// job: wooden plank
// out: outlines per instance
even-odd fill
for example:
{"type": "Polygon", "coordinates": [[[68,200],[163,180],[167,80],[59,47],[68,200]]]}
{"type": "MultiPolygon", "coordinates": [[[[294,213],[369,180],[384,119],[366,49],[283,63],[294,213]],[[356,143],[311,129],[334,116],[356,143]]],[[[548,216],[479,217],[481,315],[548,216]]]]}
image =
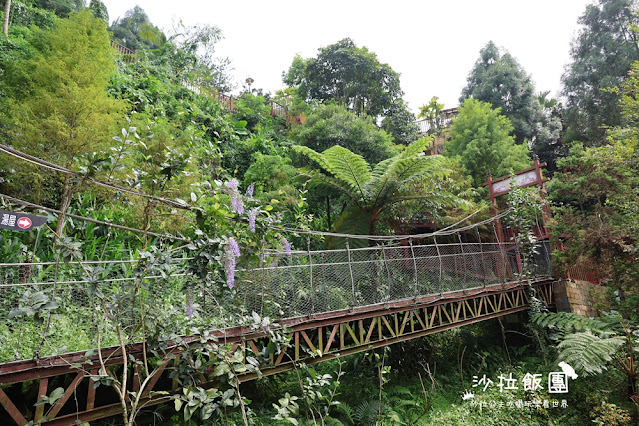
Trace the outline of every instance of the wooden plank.
{"type": "Polygon", "coordinates": [[[364,337],[365,332],[363,320],[361,318],[359,321],[359,342],[363,343],[364,341],[365,335],[364,337]]]}
{"type": "Polygon", "coordinates": [[[497,309],[496,311],[495,306],[491,300],[490,301],[491,296],[490,295],[485,297],[487,304],[485,304],[486,306],[486,314],[489,314],[488,308],[488,304],[493,308],[492,312],[497,312],[497,309]]]}
{"type": "Polygon", "coordinates": [[[322,351],[324,347],[323,341],[324,339],[324,327],[322,326],[321,325],[318,329],[318,347],[320,351],[322,351]]]}
{"type": "Polygon", "coordinates": [[[394,331],[388,322],[384,314],[380,317],[381,318],[389,332],[391,333],[392,337],[396,337],[396,335],[394,331]]]}
{"type": "MultiPolygon", "coordinates": [[[[449,315],[448,308],[449,307],[452,309],[454,309],[452,303],[448,303],[441,307],[444,309],[441,309],[440,308],[440,313],[443,310],[444,313],[448,320],[449,325],[450,324],[454,323],[451,316],[449,315]]],[[[442,321],[441,314],[440,316],[440,325],[443,325],[441,319],[442,321]]]]}
{"type": "Polygon", "coordinates": [[[463,304],[463,302],[461,301],[458,302],[457,313],[456,311],[454,322],[458,322],[459,317],[462,310],[463,304]]]}
{"type": "Polygon", "coordinates": [[[59,412],[64,406],[70,397],[77,387],[80,382],[86,374],[82,371],[79,372],[66,390],[62,397],[55,403],[46,416],[50,419],[53,419],[59,412]]]}
{"type": "Polygon", "coordinates": [[[394,323],[395,336],[399,336],[400,335],[399,330],[398,317],[398,313],[394,313],[393,315],[394,323]]]}
{"type": "Polygon", "coordinates": [[[294,334],[294,338],[295,356],[295,361],[299,360],[300,353],[300,349],[299,342],[300,344],[299,336],[299,332],[295,332],[294,334]]]}
{"type": "Polygon", "coordinates": [[[403,335],[405,327],[410,316],[412,316],[412,311],[408,311],[406,312],[400,328],[398,335],[403,335]]]}
{"type": "MultiPolygon", "coordinates": [[[[48,378],[41,379],[38,387],[38,391],[37,402],[42,402],[47,395],[48,383],[48,378]]],[[[38,423],[42,418],[44,414],[44,404],[42,404],[38,406],[37,405],[34,419],[34,423],[38,423]]]]}
{"type": "MultiPolygon", "coordinates": [[[[95,403],[95,399],[96,389],[94,385],[96,383],[93,379],[89,378],[87,397],[86,411],[90,411],[94,409],[95,403]]],[[[99,370],[95,369],[90,371],[90,373],[93,377],[98,375],[98,371],[99,370]]]]}
{"type": "Polygon", "coordinates": [[[376,323],[378,322],[378,318],[373,318],[369,329],[366,335],[366,337],[364,341],[364,343],[369,343],[373,332],[375,328],[376,323]]]}
{"type": "Polygon", "coordinates": [[[260,352],[257,347],[254,340],[249,340],[249,346],[253,353],[256,355],[260,352]]]}
{"type": "Polygon", "coordinates": [[[309,346],[310,350],[314,353],[316,353],[317,352],[315,347],[308,336],[306,332],[307,331],[301,331],[302,336],[306,342],[309,346]]]}
{"type": "Polygon", "coordinates": [[[357,337],[355,333],[352,329],[348,323],[346,323],[345,326],[352,338],[356,345],[360,345],[360,341],[357,337]]]}
{"type": "MultiPolygon", "coordinates": [[[[417,311],[414,316],[418,321],[422,328],[422,329],[426,329],[426,326],[422,320],[419,311],[417,311]]],[[[427,312],[426,315],[426,323],[427,321],[427,312]]],[[[424,308],[424,312],[425,311],[428,309],[424,308]]]]}
{"type": "Polygon", "coordinates": [[[338,325],[334,325],[331,333],[328,340],[323,352],[326,353],[330,352],[329,351],[336,334],[338,329],[338,325]]]}
{"type": "Polygon", "coordinates": [[[437,304],[436,307],[435,305],[431,314],[431,319],[429,328],[433,328],[434,321],[436,317],[436,313],[438,309],[438,308],[437,304]]]}
{"type": "Polygon", "coordinates": [[[287,348],[283,348],[283,349],[275,361],[275,366],[277,366],[281,363],[283,358],[285,355],[287,351],[287,348]]]}
{"type": "Polygon", "coordinates": [[[152,390],[167,367],[171,359],[167,359],[160,367],[158,367],[152,378],[147,382],[147,386],[143,390],[142,397],[148,396],[152,390]]]}
{"type": "Polygon", "coordinates": [[[4,391],[0,387],[0,405],[2,405],[9,414],[14,421],[19,425],[23,425],[27,424],[26,419],[9,398],[4,391]]]}

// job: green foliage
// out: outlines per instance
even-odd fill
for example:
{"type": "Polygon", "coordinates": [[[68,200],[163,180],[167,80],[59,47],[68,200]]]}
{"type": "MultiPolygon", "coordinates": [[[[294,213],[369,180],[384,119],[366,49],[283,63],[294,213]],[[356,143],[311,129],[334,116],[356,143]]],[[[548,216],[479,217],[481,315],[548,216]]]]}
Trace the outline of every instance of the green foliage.
{"type": "Polygon", "coordinates": [[[96,18],[102,19],[104,21],[108,24],[109,20],[108,12],[107,8],[104,3],[100,0],[90,0],[88,7],[92,12],[96,18]]]}
{"type": "Polygon", "coordinates": [[[639,343],[636,336],[636,325],[627,321],[617,314],[605,314],[600,318],[586,319],[573,314],[561,313],[546,313],[532,316],[531,321],[541,326],[545,326],[557,334],[556,338],[560,341],[558,345],[559,359],[567,362],[582,374],[587,376],[598,375],[607,370],[611,365],[623,372],[627,378],[628,392],[632,395],[637,391],[636,352],[633,348],[639,343]]]}
{"type": "MultiPolygon", "coordinates": [[[[459,206],[468,205],[466,201],[451,194],[443,193],[436,183],[450,174],[450,170],[446,168],[442,157],[420,155],[430,143],[429,138],[423,138],[406,147],[402,152],[391,158],[379,163],[373,168],[360,156],[340,146],[334,146],[326,150],[321,154],[305,146],[293,146],[295,150],[303,154],[318,164],[325,174],[312,169],[306,174],[311,180],[311,185],[331,188],[340,192],[347,196],[351,207],[342,214],[336,225],[336,230],[347,233],[362,233],[368,226],[368,233],[375,234],[377,222],[382,211],[394,204],[413,199],[429,199],[434,202],[440,201],[459,206]]],[[[361,244],[363,240],[358,240],[357,244],[361,244]]]]}
{"type": "Polygon", "coordinates": [[[289,134],[290,138],[300,144],[320,152],[337,145],[348,149],[356,154],[361,155],[367,162],[374,164],[392,156],[396,151],[392,142],[392,137],[383,130],[378,130],[369,117],[359,116],[349,111],[343,106],[329,104],[319,106],[307,116],[306,121],[301,125],[293,127],[289,134]]]}
{"type": "Polygon", "coordinates": [[[84,0],[33,0],[34,5],[42,9],[48,10],[54,12],[58,16],[64,18],[69,17],[72,13],[81,11],[85,8],[84,0]]]}
{"type": "MultiPolygon", "coordinates": [[[[10,142],[14,147],[66,167],[72,166],[74,157],[91,152],[108,141],[119,114],[123,111],[123,104],[110,97],[106,91],[106,84],[115,67],[105,23],[93,17],[90,11],[86,10],[65,19],[59,19],[52,31],[45,33],[38,53],[30,57],[24,57],[21,63],[6,70],[9,81],[16,83],[22,80],[22,84],[4,88],[8,95],[1,100],[4,113],[2,120],[7,127],[10,142]]],[[[33,189],[41,186],[46,175],[40,170],[36,173],[25,167],[24,162],[16,163],[12,160],[4,164],[16,168],[21,183],[14,182],[12,186],[33,189]]]]}
{"type": "Polygon", "coordinates": [[[526,140],[534,152],[558,141],[561,124],[558,117],[545,113],[535,93],[534,83],[515,58],[506,52],[502,54],[496,45],[491,41],[480,50],[480,57],[469,74],[467,85],[462,91],[460,103],[469,97],[491,104],[494,109],[500,108],[502,113],[511,121],[516,144],[523,144],[526,140]]]}
{"type": "Polygon", "coordinates": [[[472,179],[473,185],[477,188],[481,188],[489,171],[496,177],[508,174],[512,170],[522,169],[530,165],[527,146],[515,144],[514,138],[509,135],[513,128],[509,120],[500,113],[500,108],[492,109],[490,104],[470,98],[465,101],[459,109],[459,115],[454,121],[450,131],[451,139],[445,146],[445,155],[459,158],[460,162],[472,179]]]}
{"type": "Polygon", "coordinates": [[[618,102],[620,96],[612,88],[619,85],[630,69],[632,63],[639,59],[639,47],[636,31],[630,29],[637,27],[638,21],[635,11],[638,3],[634,0],[600,0],[588,6],[577,22],[583,26],[572,43],[571,54],[572,60],[562,78],[563,88],[562,93],[567,99],[563,115],[566,127],[565,139],[569,141],[578,140],[589,146],[599,146],[605,144],[605,126],[616,126],[620,124],[621,112],[618,102]]]}
{"type": "Polygon", "coordinates": [[[123,18],[118,17],[109,29],[113,34],[114,39],[127,48],[135,52],[144,49],[154,49],[158,48],[166,41],[166,37],[162,31],[151,23],[147,14],[142,8],[136,5],[133,9],[128,10],[123,18]]]}
{"type": "Polygon", "coordinates": [[[255,193],[257,197],[263,194],[265,199],[277,198],[281,198],[280,195],[289,198],[295,193],[294,187],[292,185],[293,178],[297,175],[297,170],[292,165],[290,158],[277,155],[266,155],[256,152],[253,156],[253,161],[244,175],[244,184],[247,188],[251,183],[255,183],[255,193]]]}
{"type": "Polygon", "coordinates": [[[262,128],[269,128],[274,127],[276,123],[283,123],[282,119],[276,119],[270,114],[271,108],[263,96],[256,96],[249,93],[245,93],[239,98],[234,100],[234,109],[232,115],[233,119],[240,121],[242,120],[247,122],[247,129],[253,131],[258,125],[262,128]]]}
{"type": "Polygon", "coordinates": [[[287,73],[283,74],[284,83],[288,86],[298,88],[300,94],[306,101],[315,100],[321,102],[334,101],[358,114],[365,114],[375,117],[382,115],[403,95],[399,81],[399,74],[392,70],[388,64],[383,64],[378,61],[377,56],[365,47],[358,48],[351,39],[347,38],[333,44],[319,49],[317,57],[306,59],[296,56],[287,73]]]}
{"type": "Polygon", "coordinates": [[[427,120],[429,124],[429,129],[430,135],[434,133],[438,134],[442,132],[443,128],[442,112],[444,108],[444,104],[441,104],[437,101],[440,99],[436,96],[433,96],[427,105],[425,104],[420,107],[420,112],[418,116],[419,118],[423,118],[427,120]]]}
{"type": "Polygon", "coordinates": [[[560,355],[560,359],[564,360],[574,368],[586,375],[600,374],[607,368],[606,364],[613,360],[613,356],[625,342],[625,337],[621,336],[615,336],[607,338],[603,338],[588,332],[567,334],[558,346],[560,355]]]}
{"type": "Polygon", "coordinates": [[[380,127],[393,137],[394,144],[408,145],[418,139],[417,133],[419,129],[416,123],[414,114],[410,112],[403,99],[397,99],[385,113],[385,115],[380,127]]]}
{"type": "Polygon", "coordinates": [[[56,16],[53,12],[18,1],[12,0],[11,3],[11,7],[9,17],[9,22],[10,26],[23,26],[28,27],[32,25],[42,28],[48,28],[52,26],[55,20],[56,16]]]}

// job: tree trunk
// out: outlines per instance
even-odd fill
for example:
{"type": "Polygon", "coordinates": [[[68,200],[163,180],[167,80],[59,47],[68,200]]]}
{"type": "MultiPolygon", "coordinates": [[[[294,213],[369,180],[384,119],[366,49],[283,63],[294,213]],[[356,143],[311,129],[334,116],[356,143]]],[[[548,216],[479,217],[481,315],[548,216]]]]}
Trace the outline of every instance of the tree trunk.
{"type": "Polygon", "coordinates": [[[3,34],[8,37],[9,17],[10,10],[11,4],[11,0],[5,0],[4,16],[3,23],[3,34]]]}
{"type": "Polygon", "coordinates": [[[71,186],[71,182],[70,175],[66,174],[65,177],[62,198],[59,209],[61,212],[58,219],[56,230],[56,234],[54,237],[54,243],[60,238],[62,237],[62,233],[64,228],[64,224],[67,210],[69,206],[72,193],[70,186],[71,186]]]}
{"type": "Polygon", "coordinates": [[[331,222],[331,214],[330,197],[326,195],[327,216],[328,224],[328,231],[330,232],[332,227],[331,222]]]}

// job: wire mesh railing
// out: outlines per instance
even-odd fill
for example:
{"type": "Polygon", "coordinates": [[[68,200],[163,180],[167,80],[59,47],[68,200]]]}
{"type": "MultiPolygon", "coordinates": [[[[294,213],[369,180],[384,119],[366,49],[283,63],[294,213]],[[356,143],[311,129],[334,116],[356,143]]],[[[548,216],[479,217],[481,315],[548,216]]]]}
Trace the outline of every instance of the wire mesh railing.
{"type": "MultiPolygon", "coordinates": [[[[457,243],[420,245],[384,246],[324,251],[298,251],[290,253],[275,253],[278,264],[238,271],[238,291],[244,311],[287,317],[305,316],[345,309],[400,301],[408,299],[480,288],[490,285],[518,281],[521,275],[521,261],[514,245],[494,243],[457,243]]],[[[553,276],[548,241],[538,242],[532,271],[536,278],[553,276]]]]}
{"type": "MultiPolygon", "coordinates": [[[[221,328],[234,326],[237,318],[256,312],[262,316],[281,319],[322,314],[349,309],[414,300],[428,296],[479,289],[496,284],[519,281],[521,271],[521,262],[514,244],[472,242],[439,244],[434,238],[432,244],[415,244],[410,240],[401,245],[379,245],[371,247],[320,251],[271,252],[263,266],[238,269],[233,291],[198,280],[188,274],[187,266],[192,259],[181,253],[170,260],[160,272],[141,273],[136,259],[53,261],[32,261],[28,259],[13,263],[0,263],[0,362],[67,351],[85,350],[96,346],[97,332],[102,310],[98,293],[106,297],[125,295],[134,281],[145,283],[140,298],[166,326],[185,331],[192,322],[193,314],[213,327],[221,328]],[[46,319],[39,309],[52,301],[51,317],[46,319]]],[[[552,276],[548,241],[538,242],[532,271],[535,278],[552,276]]],[[[101,335],[102,346],[117,344],[116,335],[101,335]]]]}

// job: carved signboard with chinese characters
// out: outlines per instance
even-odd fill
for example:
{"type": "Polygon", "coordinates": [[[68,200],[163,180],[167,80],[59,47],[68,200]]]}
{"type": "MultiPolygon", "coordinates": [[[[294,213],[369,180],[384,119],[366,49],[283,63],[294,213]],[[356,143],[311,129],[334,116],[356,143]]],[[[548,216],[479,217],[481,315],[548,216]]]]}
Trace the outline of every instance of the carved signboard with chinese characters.
{"type": "Polygon", "coordinates": [[[508,192],[513,184],[517,187],[529,186],[533,184],[538,183],[538,176],[537,171],[533,169],[524,173],[516,175],[512,178],[498,181],[492,183],[494,197],[508,192]]]}
{"type": "Polygon", "coordinates": [[[12,212],[0,210],[0,229],[10,229],[8,230],[27,232],[46,223],[48,219],[47,217],[32,215],[22,212],[12,212]]]}

